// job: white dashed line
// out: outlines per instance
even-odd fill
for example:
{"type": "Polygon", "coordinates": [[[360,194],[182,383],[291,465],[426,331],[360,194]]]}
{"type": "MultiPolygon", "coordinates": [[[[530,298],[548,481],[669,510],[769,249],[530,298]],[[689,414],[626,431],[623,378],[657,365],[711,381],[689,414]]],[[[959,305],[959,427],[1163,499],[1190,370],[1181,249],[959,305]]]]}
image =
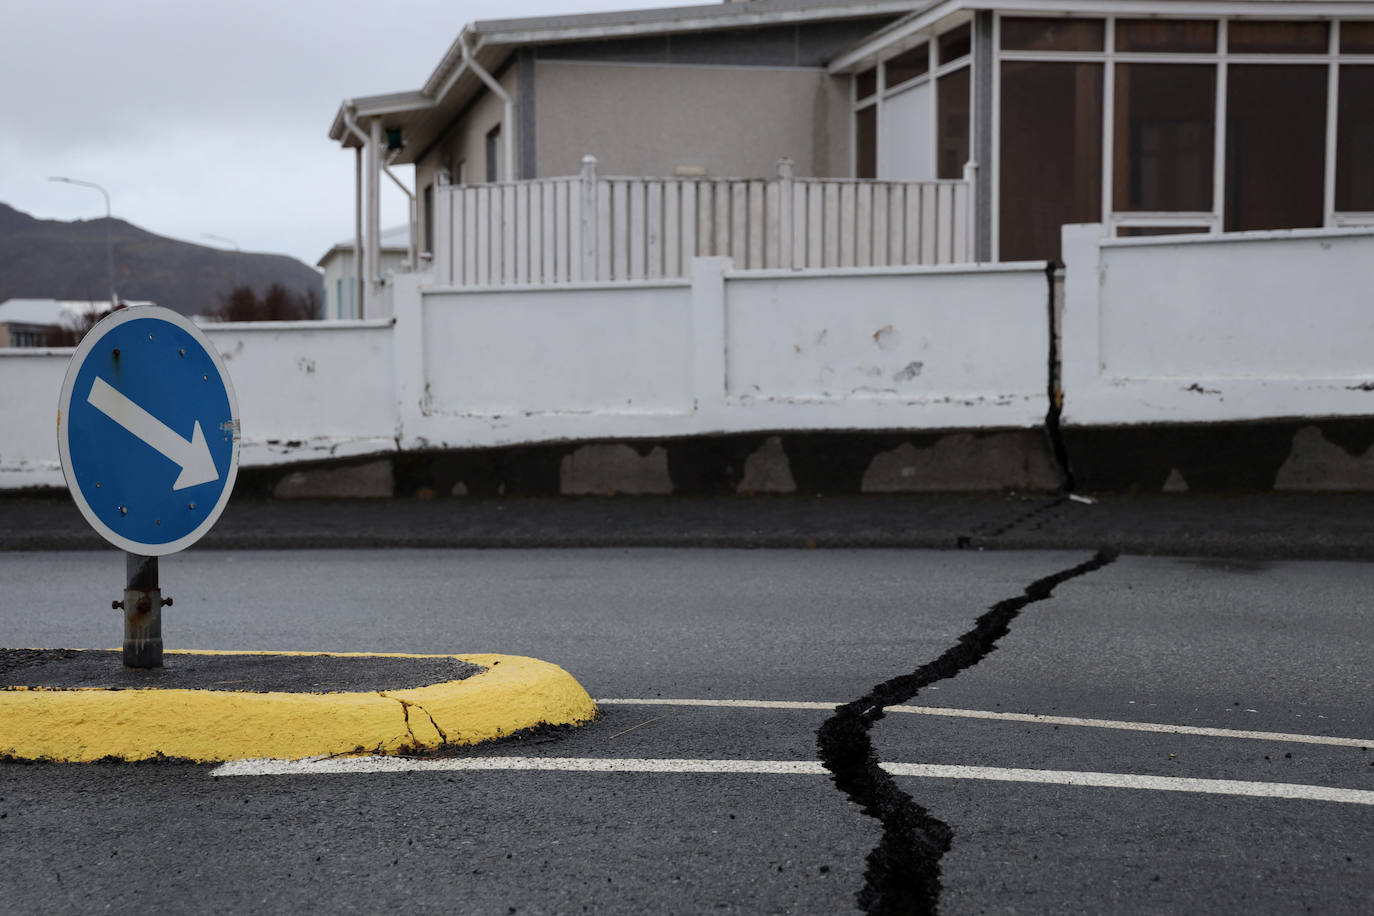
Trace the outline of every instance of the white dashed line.
{"type": "MultiPolygon", "coordinates": [[[[829,773],[816,761],[619,758],[570,758],[517,756],[428,759],[385,757],[327,758],[296,761],[272,760],[247,760],[224,763],[210,773],[216,777],[253,776],[331,776],[420,772],[526,771],[689,774],[821,776],[829,773]]],[[[1374,791],[1310,785],[1126,774],[884,762],[881,766],[894,776],[947,779],[966,779],[1103,788],[1115,788],[1332,802],[1374,806],[1374,791]]]]}
{"type": "MultiPolygon", "coordinates": [[[[895,705],[887,708],[887,712],[1113,729],[1159,733],[1366,748],[1374,747],[1374,738],[1363,739],[1317,735],[1255,731],[1142,722],[919,706],[895,705]]],[[[596,699],[599,705],[631,705],[775,709],[794,710],[834,710],[838,704],[821,702],[795,701],[635,698],[627,699],[596,699]]]]}

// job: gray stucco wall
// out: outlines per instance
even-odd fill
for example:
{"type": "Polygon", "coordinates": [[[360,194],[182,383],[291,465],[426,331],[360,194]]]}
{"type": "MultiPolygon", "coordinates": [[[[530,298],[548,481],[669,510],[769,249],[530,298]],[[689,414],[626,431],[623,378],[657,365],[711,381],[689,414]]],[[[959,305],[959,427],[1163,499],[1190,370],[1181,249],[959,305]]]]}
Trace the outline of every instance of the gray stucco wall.
{"type": "MultiPolygon", "coordinates": [[[[485,137],[492,128],[501,125],[501,143],[513,142],[517,143],[515,160],[518,170],[520,165],[519,132],[515,125],[506,126],[502,123],[505,113],[504,103],[490,91],[484,91],[463,111],[437,143],[415,165],[417,197],[423,207],[423,189],[433,182],[436,171],[443,166],[449,169],[451,182],[459,182],[459,164],[466,162],[466,182],[472,184],[484,182],[485,177],[485,137]]],[[[497,79],[514,100],[519,100],[518,66],[507,66],[497,79]]],[[[499,151],[498,158],[504,170],[504,153],[499,151]]],[[[423,234],[424,215],[422,211],[419,215],[423,234]]],[[[502,171],[500,176],[503,181],[508,177],[502,171]]],[[[521,119],[517,109],[516,118],[521,119]]]]}
{"type": "Polygon", "coordinates": [[[849,174],[848,78],[835,78],[816,68],[697,66],[578,62],[539,60],[535,62],[536,124],[536,164],[539,177],[575,175],[584,154],[596,154],[603,175],[666,176],[680,166],[701,167],[711,176],[763,177],[773,175],[778,158],[791,156],[797,176],[845,176],[849,174]]]}

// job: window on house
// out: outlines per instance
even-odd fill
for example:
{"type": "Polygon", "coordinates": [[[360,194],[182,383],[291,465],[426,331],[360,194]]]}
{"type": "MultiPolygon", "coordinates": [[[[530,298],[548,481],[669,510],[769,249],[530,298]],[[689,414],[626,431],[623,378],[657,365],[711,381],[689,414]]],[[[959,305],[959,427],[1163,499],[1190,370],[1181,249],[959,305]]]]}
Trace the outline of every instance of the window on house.
{"type": "Polygon", "coordinates": [[[999,254],[1002,260],[1059,259],[1061,226],[1066,223],[1095,222],[1101,219],[1103,65],[1099,63],[1004,61],[1001,66],[1001,118],[999,254]]]}
{"type": "Polygon", "coordinates": [[[855,111],[855,177],[861,179],[873,179],[877,177],[877,105],[869,105],[855,111]]]}
{"type": "Polygon", "coordinates": [[[1350,22],[1341,22],[1340,29],[1340,53],[1355,54],[1374,54],[1374,21],[1350,22]]]}
{"type": "Polygon", "coordinates": [[[336,319],[343,319],[343,278],[337,278],[336,282],[334,310],[336,319]]]}
{"type": "Polygon", "coordinates": [[[1116,237],[1150,237],[1189,234],[1205,234],[1210,231],[1210,227],[1206,225],[1185,226],[1181,225],[1173,225],[1169,226],[1119,226],[1116,231],[1116,237]]]}
{"type": "Polygon", "coordinates": [[[1283,21],[1233,20],[1228,23],[1228,49],[1231,53],[1292,54],[1325,54],[1329,51],[1328,34],[1329,23],[1318,21],[1283,21]]]}
{"type": "Polygon", "coordinates": [[[1113,184],[1113,208],[1117,211],[1212,211],[1213,197],[1216,68],[1212,65],[1131,64],[1118,64],[1115,71],[1115,106],[1113,184]]]}
{"type": "Polygon", "coordinates": [[[499,181],[499,163],[501,126],[497,125],[486,134],[485,141],[485,179],[489,184],[499,181]]]}
{"type": "Polygon", "coordinates": [[[937,40],[938,58],[941,65],[951,63],[960,58],[968,56],[971,52],[971,28],[969,24],[964,24],[939,36],[937,40]]]}
{"type": "Polygon", "coordinates": [[[1104,47],[1105,23],[1101,19],[1008,17],[1001,20],[1001,47],[1007,50],[1049,51],[1101,51],[1104,47]]]}
{"type": "Polygon", "coordinates": [[[854,79],[855,85],[855,101],[860,101],[876,94],[877,90],[877,68],[870,68],[856,74],[854,79]]]}
{"type": "Polygon", "coordinates": [[[1116,51],[1123,52],[1190,53],[1214,53],[1217,49],[1217,22],[1210,20],[1121,19],[1116,21],[1116,51]]]}
{"type": "Polygon", "coordinates": [[[1374,212],[1374,65],[1342,65],[1339,71],[1337,118],[1335,210],[1340,211],[1374,212]]]}
{"type": "Polygon", "coordinates": [[[1228,67],[1227,84],[1226,187],[1225,230],[1234,231],[1322,226],[1325,217],[1323,208],[1327,66],[1233,64],[1228,67]]]}
{"type": "Polygon", "coordinates": [[[434,205],[434,188],[432,183],[424,187],[423,196],[423,251],[433,252],[434,205]]]}
{"type": "Polygon", "coordinates": [[[970,68],[964,67],[937,78],[937,177],[943,179],[958,179],[963,177],[963,169],[969,159],[970,141],[970,68]]]}
{"type": "Polygon", "coordinates": [[[929,43],[923,43],[884,61],[884,87],[889,88],[924,75],[929,71],[929,43]]]}

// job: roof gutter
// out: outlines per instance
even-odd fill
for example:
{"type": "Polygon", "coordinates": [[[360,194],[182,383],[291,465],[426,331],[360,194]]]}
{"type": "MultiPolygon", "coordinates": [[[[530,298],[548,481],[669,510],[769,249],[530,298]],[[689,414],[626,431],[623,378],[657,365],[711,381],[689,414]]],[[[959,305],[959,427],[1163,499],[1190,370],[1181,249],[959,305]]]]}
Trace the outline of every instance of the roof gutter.
{"type": "Polygon", "coordinates": [[[479,77],[492,93],[496,95],[504,104],[504,132],[502,178],[506,181],[513,181],[517,179],[514,166],[515,128],[515,103],[509,94],[491,74],[476,61],[469,43],[468,33],[464,30],[459,39],[462,55],[463,66],[479,77]]]}

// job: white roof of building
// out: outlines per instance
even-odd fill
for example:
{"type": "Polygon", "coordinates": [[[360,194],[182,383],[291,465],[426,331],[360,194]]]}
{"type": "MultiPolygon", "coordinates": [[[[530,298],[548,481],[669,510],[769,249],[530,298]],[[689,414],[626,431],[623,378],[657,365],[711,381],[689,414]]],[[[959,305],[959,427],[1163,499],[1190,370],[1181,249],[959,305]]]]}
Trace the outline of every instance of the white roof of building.
{"type": "Polygon", "coordinates": [[[73,327],[78,326],[85,315],[107,313],[112,309],[109,301],[66,300],[27,298],[12,298],[0,304],[0,323],[46,326],[63,325],[73,327]]]}
{"type": "MultiPolygon", "coordinates": [[[[382,252],[409,252],[410,233],[408,224],[382,230],[380,238],[382,252]]],[[[353,236],[335,243],[331,247],[317,262],[317,266],[323,267],[326,261],[336,254],[353,252],[355,240],[353,236]]]]}

